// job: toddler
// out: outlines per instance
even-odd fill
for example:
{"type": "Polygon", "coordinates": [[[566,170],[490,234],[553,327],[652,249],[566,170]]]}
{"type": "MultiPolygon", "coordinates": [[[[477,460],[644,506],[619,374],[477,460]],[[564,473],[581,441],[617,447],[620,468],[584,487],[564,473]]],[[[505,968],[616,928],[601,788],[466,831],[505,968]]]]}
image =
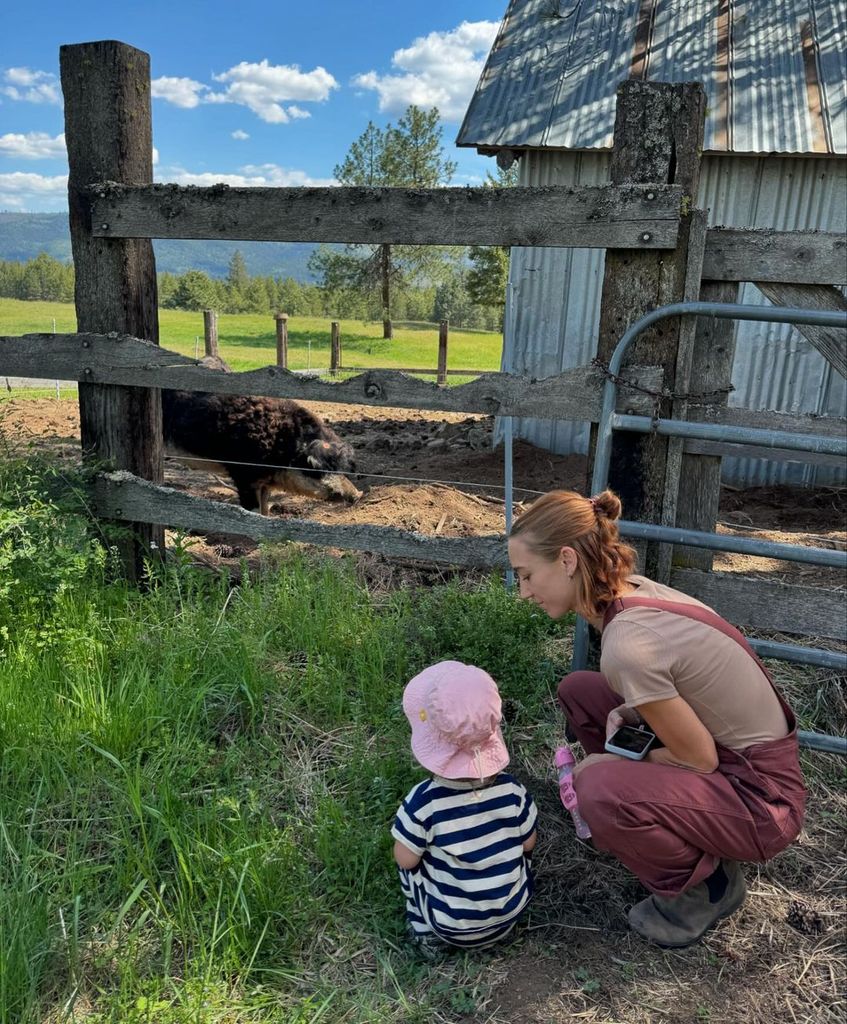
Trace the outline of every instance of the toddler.
{"type": "Polygon", "coordinates": [[[484,947],[500,940],[510,933],[532,894],[530,855],[536,841],[536,809],[531,797],[518,781],[503,771],[510,759],[500,729],[501,701],[495,681],[482,669],[454,661],[445,661],[424,669],[406,685],[402,704],[412,729],[411,746],[414,757],[433,776],[413,787],[400,807],[391,830],[412,939],[427,951],[439,946],[484,947]]]}

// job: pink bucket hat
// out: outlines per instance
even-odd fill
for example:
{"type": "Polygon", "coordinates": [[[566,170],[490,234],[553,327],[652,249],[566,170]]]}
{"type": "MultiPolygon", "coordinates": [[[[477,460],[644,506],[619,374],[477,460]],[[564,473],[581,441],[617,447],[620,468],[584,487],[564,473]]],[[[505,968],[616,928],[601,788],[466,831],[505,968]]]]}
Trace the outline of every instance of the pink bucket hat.
{"type": "Polygon", "coordinates": [[[425,669],[411,680],[404,690],[403,707],[412,729],[411,747],[416,759],[427,770],[448,779],[483,778],[496,774],[509,764],[509,756],[499,726],[502,717],[500,696],[495,681],[482,669],[456,661],[443,661],[425,669]]]}

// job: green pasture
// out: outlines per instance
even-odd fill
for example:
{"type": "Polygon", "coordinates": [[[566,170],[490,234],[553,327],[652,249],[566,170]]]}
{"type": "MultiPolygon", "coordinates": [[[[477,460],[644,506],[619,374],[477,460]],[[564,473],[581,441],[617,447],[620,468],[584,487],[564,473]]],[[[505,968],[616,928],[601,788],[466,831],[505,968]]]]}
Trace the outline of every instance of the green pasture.
{"type": "MultiPolygon", "coordinates": [[[[390,342],[382,338],[382,324],[340,319],[342,366],[437,368],[438,324],[396,323],[394,337],[390,342]]],[[[244,314],[223,314],[218,317],[219,352],[236,372],[276,363],[275,322],[270,315],[244,314]]],[[[74,332],[76,328],[74,307],[70,304],[24,301],[0,297],[0,334],[11,335],[52,331],[54,318],[56,332],[74,332]]],[[[326,369],[330,362],[330,318],[292,317],[289,321],[289,368],[294,369],[326,369]]],[[[450,329],[448,349],[448,368],[499,371],[502,342],[501,334],[472,330],[450,329]]],[[[203,354],[203,316],[201,312],[161,309],[159,315],[161,345],[184,355],[203,354]]]]}

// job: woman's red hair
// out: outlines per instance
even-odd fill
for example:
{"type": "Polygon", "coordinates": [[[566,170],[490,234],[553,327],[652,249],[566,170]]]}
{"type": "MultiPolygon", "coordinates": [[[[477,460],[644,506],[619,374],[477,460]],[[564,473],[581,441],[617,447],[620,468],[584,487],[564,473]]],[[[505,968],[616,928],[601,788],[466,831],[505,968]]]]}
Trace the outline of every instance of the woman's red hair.
{"type": "Polygon", "coordinates": [[[621,516],[621,502],[614,492],[607,490],[590,499],[571,491],[557,490],[544,495],[515,521],[509,537],[518,538],[533,552],[548,561],[557,560],[563,547],[572,547],[577,554],[577,592],[576,611],[585,618],[598,617],[623,588],[626,578],[632,574],[637,558],[634,548],[621,541],[616,522],[621,516]]]}

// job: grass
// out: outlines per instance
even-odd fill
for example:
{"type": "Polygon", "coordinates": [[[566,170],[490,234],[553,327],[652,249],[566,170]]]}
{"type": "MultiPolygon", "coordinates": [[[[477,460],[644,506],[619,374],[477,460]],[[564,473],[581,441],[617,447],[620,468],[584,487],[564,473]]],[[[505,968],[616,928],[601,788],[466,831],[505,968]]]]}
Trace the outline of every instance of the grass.
{"type": "MultiPolygon", "coordinates": [[[[436,368],[439,332],[437,324],[396,323],[394,340],[382,339],[382,324],[348,320],[340,320],[342,364],[361,366],[436,368]]],[[[270,315],[243,314],[227,315],[219,315],[218,326],[220,354],[237,372],[276,363],[275,323],[270,315]]],[[[0,334],[14,335],[52,331],[54,318],[57,332],[75,332],[76,326],[75,309],[69,304],[24,301],[0,298],[0,334]]],[[[289,322],[289,368],[294,369],[326,369],[330,361],[330,318],[290,317],[289,322]]],[[[451,329],[448,348],[448,368],[499,370],[502,342],[501,334],[472,330],[451,329]]],[[[196,351],[203,355],[203,314],[162,308],[159,312],[160,342],[163,347],[193,357],[196,351]]]]}
{"type": "MultiPolygon", "coordinates": [[[[0,980],[0,1024],[194,1024],[376,1024],[590,1022],[836,1022],[843,1012],[844,764],[827,754],[803,755],[812,797],[804,836],[774,863],[747,870],[752,896],[743,909],[692,950],[665,953],[642,944],[623,926],[623,909],[642,893],[618,863],[578,843],[559,803],[549,759],[562,730],[552,693],[569,659],[570,623],[555,624],[487,577],[417,588],[367,559],[335,558],[290,546],[266,551],[260,573],[243,573],[240,585],[191,565],[191,539],[178,538],[167,566],[153,569],[147,592],[130,591],[112,573],[107,537],[91,540],[83,495],[45,463],[11,458],[0,463],[0,980]],[[426,664],[448,656],[482,665],[500,682],[513,769],[539,803],[538,889],[527,930],[515,947],[429,964],[418,960],[403,942],[402,905],[391,860],[388,827],[401,797],[421,774],[410,758],[400,695],[407,679],[426,664]],[[786,919],[796,902],[810,924],[797,930],[786,919]]],[[[843,724],[844,694],[832,674],[773,665],[805,728],[836,732],[843,724]]]]}
{"type": "Polygon", "coordinates": [[[55,509],[40,497],[49,481],[30,465],[5,465],[0,483],[3,598],[0,627],[0,1022],[10,1024],[63,1019],[124,1022],[241,1021],[428,1021],[453,1004],[467,1006],[485,961],[463,960],[434,973],[403,950],[401,903],[391,861],[388,828],[400,799],[421,774],[411,761],[399,697],[406,679],[434,659],[451,656],[477,661],[496,674],[511,705],[512,729],[529,727],[534,708],[547,701],[559,666],[543,654],[553,627],[490,580],[464,594],[456,585],[429,591],[372,594],[357,578],[355,564],[284,549],[260,580],[231,589],[226,579],[198,573],[179,554],[142,595],[110,579],[108,556],[87,538],[82,518],[55,509]]]}

